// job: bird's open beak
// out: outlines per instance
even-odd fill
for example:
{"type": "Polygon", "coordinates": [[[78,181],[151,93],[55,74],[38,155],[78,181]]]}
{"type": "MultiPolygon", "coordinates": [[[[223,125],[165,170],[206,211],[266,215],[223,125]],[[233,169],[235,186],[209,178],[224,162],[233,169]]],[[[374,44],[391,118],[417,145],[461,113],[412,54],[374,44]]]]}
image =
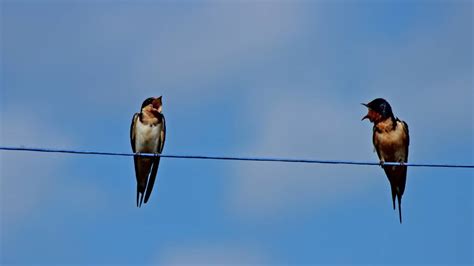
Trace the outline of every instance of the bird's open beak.
{"type": "MultiPolygon", "coordinates": [[[[368,114],[364,116],[361,120],[362,121],[366,119],[367,119],[371,118],[369,116],[369,112],[368,114]]],[[[362,103],[360,104],[368,108],[368,105],[364,103],[362,103]]]]}

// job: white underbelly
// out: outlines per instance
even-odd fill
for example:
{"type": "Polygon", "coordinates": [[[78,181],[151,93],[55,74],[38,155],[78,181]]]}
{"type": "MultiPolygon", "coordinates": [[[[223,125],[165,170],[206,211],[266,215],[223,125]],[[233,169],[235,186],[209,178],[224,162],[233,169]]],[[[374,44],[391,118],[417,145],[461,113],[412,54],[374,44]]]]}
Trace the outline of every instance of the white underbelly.
{"type": "Polygon", "coordinates": [[[136,127],[135,146],[137,152],[148,153],[156,153],[158,150],[158,146],[161,129],[161,123],[155,126],[143,125],[138,119],[136,127]]]}

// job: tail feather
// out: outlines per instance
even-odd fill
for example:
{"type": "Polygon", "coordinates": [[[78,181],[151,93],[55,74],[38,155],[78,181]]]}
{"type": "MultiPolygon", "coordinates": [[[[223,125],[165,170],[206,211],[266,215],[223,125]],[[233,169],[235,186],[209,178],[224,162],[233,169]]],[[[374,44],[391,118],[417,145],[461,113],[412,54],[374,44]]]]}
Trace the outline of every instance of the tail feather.
{"type": "Polygon", "coordinates": [[[159,164],[160,160],[160,157],[156,157],[158,158],[155,158],[153,164],[149,179],[147,184],[144,201],[145,205],[147,203],[153,189],[154,184],[155,182],[159,164]]]}
{"type": "Polygon", "coordinates": [[[398,206],[399,214],[400,224],[402,224],[402,213],[401,208],[402,210],[401,203],[401,197],[403,197],[399,194],[397,198],[398,198],[398,206]]]}
{"type": "Polygon", "coordinates": [[[141,207],[145,194],[145,190],[147,185],[149,172],[152,165],[152,160],[147,158],[140,158],[136,156],[135,155],[134,159],[136,175],[137,187],[137,207],[141,207]]]}
{"type": "Polygon", "coordinates": [[[141,207],[139,205],[139,196],[140,192],[139,191],[139,187],[137,186],[136,201],[137,207],[141,207]]]}
{"type": "Polygon", "coordinates": [[[137,207],[141,207],[144,197],[145,187],[141,186],[138,183],[137,185],[137,194],[136,199],[137,203],[137,207]]]}
{"type": "Polygon", "coordinates": [[[397,196],[396,192],[396,188],[392,186],[391,187],[392,199],[393,207],[394,211],[396,208],[395,204],[396,194],[397,196]]]}
{"type": "Polygon", "coordinates": [[[144,193],[141,193],[140,196],[140,200],[139,207],[141,207],[143,201],[144,195],[144,193]]]}

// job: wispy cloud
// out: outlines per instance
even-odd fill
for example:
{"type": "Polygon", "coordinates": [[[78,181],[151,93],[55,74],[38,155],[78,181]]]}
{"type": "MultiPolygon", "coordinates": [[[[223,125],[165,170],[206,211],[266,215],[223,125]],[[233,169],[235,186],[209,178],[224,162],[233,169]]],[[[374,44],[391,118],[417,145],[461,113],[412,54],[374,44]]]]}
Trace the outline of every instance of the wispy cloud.
{"type": "MultiPolygon", "coordinates": [[[[43,208],[52,202],[63,202],[75,208],[99,207],[103,201],[102,194],[93,183],[73,178],[77,176],[75,172],[68,168],[70,164],[68,158],[60,155],[50,154],[15,152],[2,152],[0,156],[1,168],[1,200],[0,209],[2,213],[2,225],[6,228],[18,226],[41,213],[43,208]]],[[[0,145],[26,147],[74,147],[75,139],[68,135],[61,129],[61,125],[47,122],[28,110],[17,108],[7,112],[2,112],[2,124],[0,145]]]]}
{"type": "Polygon", "coordinates": [[[176,23],[173,17],[168,20],[160,21],[161,25],[155,25],[160,31],[153,29],[153,24],[149,30],[147,39],[132,65],[132,74],[135,79],[134,85],[138,88],[148,87],[151,83],[164,88],[169,96],[179,98],[185,104],[196,103],[195,98],[207,101],[214,101],[215,97],[233,89],[232,83],[224,87],[214,85],[230,77],[240,80],[233,73],[238,73],[240,69],[259,61],[268,53],[290,43],[294,37],[301,33],[302,25],[307,15],[301,7],[287,3],[265,3],[222,3],[214,5],[196,7],[181,17],[180,23],[176,23]]]}
{"type": "Polygon", "coordinates": [[[189,244],[181,246],[171,247],[162,251],[160,258],[157,258],[157,262],[161,265],[215,265],[213,264],[222,265],[262,265],[268,263],[263,254],[248,247],[229,244],[215,244],[200,243],[193,245],[189,244]]]}
{"type": "Polygon", "coordinates": [[[78,5],[73,9],[68,5],[37,5],[31,10],[38,10],[34,19],[42,22],[35,25],[12,15],[16,11],[26,16],[32,11],[13,4],[7,6],[9,12],[5,12],[4,45],[5,62],[8,67],[7,91],[15,87],[32,86],[17,78],[17,73],[28,73],[30,80],[41,86],[43,92],[53,92],[59,97],[73,98],[75,103],[98,107],[110,103],[113,94],[113,108],[128,107],[130,102],[139,102],[149,95],[163,94],[167,99],[173,99],[174,106],[184,108],[214,101],[221,95],[234,89],[231,84],[217,86],[229,78],[239,80],[237,74],[241,69],[274,55],[274,51],[291,43],[294,37],[301,33],[304,24],[310,14],[302,6],[286,2],[272,3],[268,2],[252,3],[233,2],[209,4],[190,4],[185,8],[180,4],[165,3],[115,4],[78,5]],[[37,34],[47,31],[51,34],[37,34]]]}
{"type": "MultiPolygon", "coordinates": [[[[24,219],[34,212],[49,199],[53,198],[58,189],[57,185],[57,178],[62,178],[56,174],[64,168],[64,158],[60,156],[50,156],[46,157],[35,154],[9,152],[7,153],[1,153],[1,200],[2,221],[6,227],[24,219]]],[[[14,146],[37,146],[40,144],[46,146],[71,146],[74,140],[66,137],[56,125],[46,124],[32,112],[22,109],[17,108],[11,112],[2,112],[1,145],[14,146]]]]}

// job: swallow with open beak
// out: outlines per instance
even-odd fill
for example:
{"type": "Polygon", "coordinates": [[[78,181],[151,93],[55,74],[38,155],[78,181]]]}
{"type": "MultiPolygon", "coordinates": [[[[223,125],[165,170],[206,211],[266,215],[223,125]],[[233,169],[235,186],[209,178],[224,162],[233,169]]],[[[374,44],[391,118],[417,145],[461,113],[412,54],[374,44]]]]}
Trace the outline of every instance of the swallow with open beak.
{"type": "MultiPolygon", "coordinates": [[[[150,153],[161,154],[165,143],[166,129],[165,118],[162,112],[162,96],[157,98],[151,97],[146,99],[142,104],[140,113],[135,113],[132,120],[130,131],[130,138],[133,153],[150,153]]],[[[135,172],[137,184],[137,207],[141,207],[143,200],[146,204],[151,194],[155,181],[160,161],[160,157],[141,157],[135,154],[134,159],[135,172]]]]}
{"type": "Polygon", "coordinates": [[[373,124],[373,134],[372,139],[375,150],[380,160],[380,164],[384,170],[389,181],[391,188],[393,207],[395,211],[395,199],[398,198],[399,219],[402,224],[401,204],[401,200],[405,189],[407,172],[407,165],[394,166],[384,165],[384,162],[393,162],[406,163],[408,159],[410,137],[409,139],[409,131],[407,123],[396,118],[393,113],[390,104],[384,99],[378,98],[365,105],[368,109],[368,114],[361,119],[369,119],[373,124]]]}

